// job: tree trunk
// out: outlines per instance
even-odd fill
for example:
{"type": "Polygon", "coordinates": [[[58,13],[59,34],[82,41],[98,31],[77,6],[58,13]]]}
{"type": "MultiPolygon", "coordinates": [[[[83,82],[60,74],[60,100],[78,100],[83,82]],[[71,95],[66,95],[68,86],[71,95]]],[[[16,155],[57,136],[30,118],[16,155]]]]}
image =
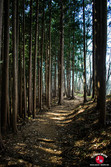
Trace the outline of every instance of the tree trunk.
{"type": "Polygon", "coordinates": [[[42,108],[42,101],[43,87],[43,83],[42,85],[43,79],[43,56],[44,42],[44,15],[45,17],[44,8],[44,0],[43,1],[43,10],[42,23],[42,30],[41,43],[41,63],[40,76],[40,111],[42,108]]]}
{"type": "Polygon", "coordinates": [[[68,91],[69,83],[69,79],[68,75],[69,67],[68,68],[69,61],[67,60],[66,72],[67,84],[67,97],[69,97],[68,91]]]}
{"type": "Polygon", "coordinates": [[[95,19],[95,6],[94,8],[95,2],[94,1],[96,0],[92,0],[93,5],[92,3],[92,9],[93,13],[92,18],[93,22],[92,27],[92,31],[93,37],[92,42],[93,46],[92,44],[93,49],[92,47],[93,51],[92,56],[92,66],[93,68],[92,67],[93,73],[93,84],[92,89],[93,87],[92,94],[92,98],[96,97],[95,96],[95,69],[96,71],[95,66],[95,23],[94,25],[95,19]]]}
{"type": "Polygon", "coordinates": [[[96,26],[97,34],[97,38],[96,42],[97,48],[97,56],[96,54],[97,60],[97,90],[97,107],[100,114],[99,121],[101,125],[105,125],[106,123],[106,51],[107,33],[107,0],[101,1],[102,0],[97,0],[95,4],[96,12],[97,28],[96,26]]]}
{"type": "Polygon", "coordinates": [[[28,94],[29,92],[28,103],[28,116],[30,116],[32,112],[32,0],[30,0],[30,37],[29,41],[30,39],[29,44],[30,42],[29,47],[29,86],[28,84],[29,88],[29,90],[28,94]]]}
{"type": "MultiPolygon", "coordinates": [[[[46,57],[45,55],[45,90],[46,102],[46,106],[48,103],[48,55],[47,42],[46,42],[45,51],[46,55],[45,53],[46,57]]],[[[47,34],[46,36],[46,41],[47,41],[47,34]]]]}
{"type": "Polygon", "coordinates": [[[34,64],[34,78],[33,85],[34,83],[33,88],[33,118],[35,118],[36,112],[36,95],[37,97],[36,92],[37,78],[36,74],[37,76],[37,61],[38,47],[38,21],[39,7],[39,0],[37,0],[36,3],[36,21],[35,36],[35,49],[34,64]]]}
{"type": "MultiPolygon", "coordinates": [[[[18,92],[19,94],[18,89],[18,62],[19,48],[19,0],[17,0],[17,4],[15,5],[17,5],[16,10],[16,52],[17,56],[16,57],[16,64],[17,68],[16,66],[17,70],[17,104],[18,102],[17,107],[18,107],[19,101],[19,97],[18,99],[19,95],[18,92]]],[[[19,108],[17,108],[17,112],[18,114],[18,110],[19,108]]]]}
{"type": "Polygon", "coordinates": [[[23,93],[22,84],[23,75],[22,72],[23,72],[22,69],[22,59],[21,46],[21,38],[20,33],[21,35],[21,28],[19,24],[19,116],[22,117],[22,112],[23,108],[22,101],[22,91],[23,93]]]}
{"type": "Polygon", "coordinates": [[[59,79],[59,100],[58,104],[62,105],[63,101],[63,65],[64,51],[64,12],[63,1],[61,1],[60,11],[61,9],[60,13],[61,11],[60,23],[60,27],[61,25],[60,30],[60,58],[59,63],[60,61],[59,69],[60,67],[59,74],[60,72],[59,79]]]}
{"type": "MultiPolygon", "coordinates": [[[[72,99],[74,99],[74,76],[75,62],[75,30],[73,30],[73,51],[72,64],[72,99]]],[[[74,12],[73,21],[74,19],[74,25],[75,23],[75,14],[74,12]]]]}
{"type": "Polygon", "coordinates": [[[13,41],[13,126],[12,124],[13,128],[13,132],[17,132],[17,112],[18,106],[17,108],[18,103],[17,98],[17,55],[16,51],[17,53],[16,40],[16,12],[17,0],[15,0],[12,5],[13,7],[13,11],[12,15],[13,19],[12,27],[13,31],[12,35],[13,41]]]}
{"type": "Polygon", "coordinates": [[[48,72],[48,105],[47,103],[48,108],[50,108],[51,102],[51,0],[50,0],[49,5],[49,12],[50,10],[49,17],[49,35],[48,48],[48,57],[49,61],[48,72]]]}
{"type": "Polygon", "coordinates": [[[1,0],[0,3],[0,61],[1,59],[1,49],[2,37],[2,22],[3,18],[2,20],[3,12],[3,2],[5,1],[1,0]]]}
{"type": "Polygon", "coordinates": [[[24,119],[26,117],[27,107],[27,103],[26,90],[26,78],[25,65],[25,0],[23,0],[23,111],[24,111],[23,115],[24,119]]]}
{"type": "Polygon", "coordinates": [[[91,55],[89,59],[90,59],[89,61],[90,63],[90,77],[89,90],[89,96],[91,96],[91,92],[92,82],[91,69],[91,68],[91,55]]]}
{"type": "Polygon", "coordinates": [[[67,93],[66,88],[66,79],[65,68],[64,69],[64,95],[65,97],[67,93]]]}
{"type": "MultiPolygon", "coordinates": [[[[1,0],[0,3],[0,62],[1,60],[1,51],[2,37],[2,22],[3,18],[2,20],[3,12],[3,0],[1,0]]],[[[0,80],[0,150],[2,148],[2,144],[1,133],[1,78],[0,80]]],[[[1,63],[0,66],[0,77],[2,77],[1,74],[1,63]]]]}
{"type": "Polygon", "coordinates": [[[38,60],[37,62],[38,66],[37,64],[38,70],[38,105],[40,108],[40,42],[38,37],[38,47],[39,53],[38,52],[38,57],[37,61],[38,60]]]}
{"type": "Polygon", "coordinates": [[[9,112],[8,108],[9,110],[8,104],[9,106],[9,0],[6,0],[4,4],[5,6],[4,21],[5,19],[4,24],[4,58],[3,69],[3,73],[2,77],[3,75],[2,81],[3,85],[2,83],[2,102],[1,106],[2,104],[1,109],[1,119],[2,123],[1,121],[2,127],[2,133],[6,133],[7,125],[7,113],[9,112]]]}
{"type": "Polygon", "coordinates": [[[57,90],[56,85],[56,75],[57,71],[56,66],[57,62],[56,61],[56,52],[55,54],[55,70],[54,83],[54,94],[55,98],[57,95],[57,91],[55,90],[57,90]]]}
{"type": "Polygon", "coordinates": [[[96,18],[97,12],[96,11],[95,4],[95,0],[93,0],[93,62],[92,60],[93,64],[93,90],[92,99],[93,97],[96,102],[97,98],[97,56],[96,58],[97,52],[97,45],[96,47],[97,40],[96,42],[98,34],[97,33],[97,24],[96,20],[97,22],[96,18]]]}
{"type": "Polygon", "coordinates": [[[83,26],[84,40],[84,70],[83,74],[84,82],[84,102],[86,102],[87,101],[86,96],[86,45],[85,38],[86,40],[85,33],[85,9],[84,0],[83,1],[83,26]]]}
{"type": "Polygon", "coordinates": [[[70,37],[69,40],[69,51],[68,64],[68,72],[67,76],[68,80],[67,79],[68,83],[68,98],[70,98],[71,94],[71,48],[70,37]]]}

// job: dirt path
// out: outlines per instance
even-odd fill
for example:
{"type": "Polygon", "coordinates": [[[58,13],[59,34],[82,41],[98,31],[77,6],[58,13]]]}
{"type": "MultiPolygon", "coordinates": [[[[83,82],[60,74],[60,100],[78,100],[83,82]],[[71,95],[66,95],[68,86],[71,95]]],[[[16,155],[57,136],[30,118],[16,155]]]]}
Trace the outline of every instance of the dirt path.
{"type": "MultiPolygon", "coordinates": [[[[6,150],[0,154],[0,167],[5,167],[9,166],[20,167],[88,167],[92,164],[95,164],[95,158],[90,158],[94,155],[98,153],[102,153],[108,156],[108,158],[105,158],[104,162],[110,165],[111,159],[110,160],[111,154],[111,128],[109,120],[107,126],[104,127],[99,125],[98,121],[99,119],[99,114],[96,108],[96,102],[90,101],[82,105],[83,98],[77,97],[73,100],[64,99],[64,104],[58,107],[57,100],[53,100],[53,107],[48,111],[42,111],[38,113],[36,119],[28,119],[23,125],[18,127],[19,130],[17,135],[11,134],[6,135],[8,136],[3,137],[4,143],[6,150]]],[[[111,97],[107,101],[107,113],[111,113],[111,97]]]]}
{"type": "Polygon", "coordinates": [[[4,154],[4,158],[2,155],[1,157],[1,161],[3,165],[4,166],[8,165],[8,166],[12,165],[17,166],[36,166],[41,167],[66,166],[70,166],[71,164],[71,160],[67,160],[69,159],[65,157],[64,156],[63,152],[73,146],[73,137],[71,129],[71,123],[73,119],[74,115],[74,108],[81,103],[82,103],[83,99],[81,98],[76,97],[76,99],[74,100],[69,100],[65,99],[63,105],[59,106],[54,102],[54,106],[48,111],[46,112],[42,112],[38,114],[36,119],[28,121],[26,125],[22,127],[21,131],[19,131],[17,135],[13,136],[12,134],[8,135],[8,140],[4,141],[6,146],[8,146],[4,154]]]}

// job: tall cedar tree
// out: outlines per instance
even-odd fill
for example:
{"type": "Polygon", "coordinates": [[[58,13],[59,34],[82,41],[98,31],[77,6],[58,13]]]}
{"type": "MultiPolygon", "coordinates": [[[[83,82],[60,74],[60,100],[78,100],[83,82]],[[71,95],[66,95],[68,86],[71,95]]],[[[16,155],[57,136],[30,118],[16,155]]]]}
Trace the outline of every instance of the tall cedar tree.
{"type": "Polygon", "coordinates": [[[17,50],[18,56],[18,68],[17,66],[18,70],[18,91],[19,89],[18,94],[18,104],[19,116],[22,117],[22,62],[21,64],[22,60],[21,51],[21,45],[20,47],[21,41],[21,27],[19,19],[19,3],[17,0],[17,36],[18,40],[17,41],[17,46],[18,44],[17,48],[18,52],[17,50]]]}
{"type": "Polygon", "coordinates": [[[4,24],[4,58],[2,78],[2,104],[1,108],[2,118],[2,132],[5,133],[6,133],[7,125],[7,115],[9,111],[9,105],[8,107],[9,103],[9,0],[5,0],[7,1],[4,1],[5,8],[4,19],[5,17],[4,21],[5,19],[4,24]]]}
{"type": "Polygon", "coordinates": [[[33,88],[33,118],[35,118],[36,110],[36,97],[37,97],[36,93],[36,89],[37,83],[36,85],[37,79],[37,75],[36,77],[37,73],[37,66],[36,68],[37,64],[37,60],[38,48],[38,21],[39,7],[39,0],[37,0],[36,3],[36,21],[35,36],[35,49],[34,64],[34,78],[33,85],[34,83],[33,88]]]}
{"type": "Polygon", "coordinates": [[[13,132],[17,132],[17,112],[18,106],[17,108],[18,103],[17,98],[17,54],[16,39],[16,14],[17,0],[14,0],[12,3],[12,9],[13,7],[12,16],[12,29],[13,33],[12,31],[13,45],[13,122],[12,124],[13,128],[13,132]]]}
{"type": "Polygon", "coordinates": [[[95,1],[96,18],[97,22],[96,23],[97,39],[96,40],[97,50],[96,54],[97,53],[96,57],[97,61],[97,107],[100,114],[99,120],[102,126],[106,124],[106,51],[107,33],[107,0],[102,1],[100,0],[97,1],[95,1]]]}
{"type": "Polygon", "coordinates": [[[2,22],[3,18],[2,20],[3,16],[3,2],[5,1],[1,0],[0,3],[0,61],[1,59],[1,50],[2,36],[2,22]]]}
{"type": "Polygon", "coordinates": [[[40,75],[40,109],[42,109],[42,96],[43,84],[42,86],[43,78],[43,57],[44,43],[44,18],[45,14],[44,9],[44,5],[45,1],[43,0],[43,10],[42,23],[42,28],[41,41],[41,49],[40,47],[41,51],[41,56],[40,54],[41,58],[41,62],[40,75]]]}
{"type": "MultiPolygon", "coordinates": [[[[70,41],[70,37],[69,37],[69,53],[68,52],[69,56],[68,56],[68,60],[67,61],[68,61],[68,65],[67,65],[68,66],[68,69],[67,69],[67,97],[69,98],[71,94],[71,41],[70,41]]],[[[69,33],[70,34],[70,32],[69,33]]],[[[70,35],[69,36],[70,36],[70,35]]]]}
{"type": "Polygon", "coordinates": [[[60,104],[60,106],[63,102],[63,66],[64,62],[63,64],[64,52],[64,13],[63,0],[59,3],[61,3],[60,10],[61,15],[60,18],[60,49],[59,64],[59,100],[58,104],[60,104]]]}
{"type": "MultiPolygon", "coordinates": [[[[72,62],[72,99],[74,99],[74,76],[75,62],[75,27],[73,30],[73,49],[72,62]]],[[[73,19],[74,25],[75,23],[75,12],[74,10],[73,19]]]]}
{"type": "Polygon", "coordinates": [[[22,69],[22,60],[21,47],[21,27],[19,24],[19,116],[22,117],[22,111],[23,107],[22,102],[22,92],[23,94],[22,85],[22,76],[23,78],[22,69]]]}
{"type": "Polygon", "coordinates": [[[29,86],[28,84],[29,89],[28,92],[29,90],[28,94],[29,92],[28,101],[28,108],[29,106],[28,111],[28,115],[29,117],[32,112],[32,0],[30,0],[30,31],[29,46],[29,86]]]}
{"type": "Polygon", "coordinates": [[[96,0],[92,0],[92,12],[93,10],[92,19],[93,20],[92,29],[93,37],[92,42],[93,46],[92,44],[93,49],[92,47],[93,53],[92,59],[93,67],[93,69],[92,67],[93,71],[93,87],[92,98],[95,98],[95,23],[94,25],[95,17],[95,6],[94,8],[95,2],[94,1],[96,0]]]}
{"type": "Polygon", "coordinates": [[[83,83],[84,81],[84,102],[86,102],[87,101],[86,96],[86,44],[85,40],[86,42],[85,31],[85,7],[84,0],[83,1],[83,34],[84,48],[84,70],[83,75],[84,79],[83,83]]]}
{"type": "MultiPolygon", "coordinates": [[[[1,60],[1,50],[2,36],[2,22],[3,18],[2,20],[3,12],[3,0],[1,0],[0,3],[0,62],[1,60]]],[[[2,144],[1,133],[1,86],[0,87],[0,150],[2,148],[2,144]]],[[[0,72],[1,70],[1,63],[0,65],[0,72]]],[[[1,71],[0,73],[0,78],[1,76],[1,71]]],[[[1,85],[1,82],[0,84],[1,85]]]]}
{"type": "Polygon", "coordinates": [[[23,105],[24,113],[22,113],[22,116],[24,116],[24,119],[26,117],[27,107],[26,91],[26,78],[25,65],[25,0],[23,0],[23,105]]]}
{"type": "Polygon", "coordinates": [[[96,28],[97,27],[96,22],[96,16],[97,12],[96,14],[95,4],[95,0],[93,0],[92,10],[93,12],[93,46],[92,44],[93,48],[93,54],[92,58],[93,68],[93,89],[92,98],[94,98],[94,100],[97,100],[97,57],[96,59],[97,52],[97,48],[96,44],[97,34],[98,36],[96,28]]]}
{"type": "Polygon", "coordinates": [[[49,62],[48,69],[48,106],[47,104],[48,108],[50,108],[51,102],[51,0],[49,2],[49,34],[48,47],[48,58],[49,62]]]}
{"type": "Polygon", "coordinates": [[[55,70],[54,83],[54,95],[56,98],[57,94],[57,89],[56,86],[57,88],[56,79],[57,69],[56,65],[57,66],[56,53],[55,54],[55,70]]]}
{"type": "MultiPolygon", "coordinates": [[[[19,100],[18,96],[19,98],[18,84],[19,86],[18,81],[18,64],[19,50],[19,0],[17,0],[16,14],[16,54],[17,54],[16,58],[17,56],[16,60],[16,64],[17,68],[16,66],[17,70],[17,103],[18,101],[19,102],[18,99],[19,100]]],[[[18,105],[20,104],[18,103],[17,108],[18,106],[17,111],[18,114],[19,106],[18,105]]]]}
{"type": "MultiPolygon", "coordinates": [[[[40,109],[40,47],[39,34],[38,36],[38,52],[37,65],[38,69],[37,67],[38,71],[38,105],[40,109]]],[[[39,29],[38,31],[40,31],[39,29]]]]}
{"type": "MultiPolygon", "coordinates": [[[[45,42],[45,54],[46,52],[45,57],[45,90],[46,102],[47,107],[48,105],[48,48],[47,50],[48,46],[47,42],[45,42]]],[[[45,41],[47,41],[47,34],[45,34],[45,41]]]]}

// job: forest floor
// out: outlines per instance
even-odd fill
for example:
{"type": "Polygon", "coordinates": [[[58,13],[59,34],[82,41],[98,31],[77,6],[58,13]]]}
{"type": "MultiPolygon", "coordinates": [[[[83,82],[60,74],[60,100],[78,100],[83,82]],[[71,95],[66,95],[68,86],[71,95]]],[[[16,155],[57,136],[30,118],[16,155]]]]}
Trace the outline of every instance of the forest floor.
{"type": "MultiPolygon", "coordinates": [[[[51,109],[47,111],[43,111],[38,113],[36,119],[28,118],[22,125],[18,125],[18,133],[14,135],[10,133],[3,137],[3,141],[5,146],[5,150],[0,153],[0,167],[10,166],[33,167],[73,167],[71,166],[78,167],[87,167],[92,165],[90,164],[96,164],[95,158],[92,157],[97,153],[103,153],[109,157],[105,159],[104,163],[111,165],[111,143],[110,145],[111,137],[111,120],[109,115],[107,117],[107,124],[103,129],[98,123],[98,118],[99,114],[96,110],[96,104],[91,100],[84,104],[83,103],[83,98],[76,96],[74,100],[68,99],[64,99],[64,104],[58,107],[57,99],[53,99],[51,109]]],[[[111,114],[111,96],[107,100],[107,114],[110,114],[111,114]]]]}

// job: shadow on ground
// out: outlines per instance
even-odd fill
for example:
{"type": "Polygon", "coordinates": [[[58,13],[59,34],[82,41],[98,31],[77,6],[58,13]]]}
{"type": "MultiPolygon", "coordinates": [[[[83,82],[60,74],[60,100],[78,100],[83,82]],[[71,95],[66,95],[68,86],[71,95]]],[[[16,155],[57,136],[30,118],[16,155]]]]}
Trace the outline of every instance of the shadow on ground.
{"type": "MultiPolygon", "coordinates": [[[[46,112],[44,111],[38,114],[36,119],[32,119],[30,118],[24,126],[23,125],[17,135],[8,134],[7,136],[3,138],[6,149],[1,153],[0,158],[0,163],[1,163],[0,167],[9,166],[13,166],[36,167],[57,167],[61,166],[65,167],[69,167],[73,166],[77,167],[84,167],[90,166],[91,163],[95,163],[95,159],[91,158],[94,154],[99,153],[104,153],[109,157],[105,161],[105,163],[110,163],[109,159],[111,156],[111,147],[110,143],[111,139],[111,128],[110,124],[103,128],[98,123],[98,118],[99,114],[96,110],[96,103],[90,101],[83,105],[82,103],[83,99],[80,97],[73,100],[69,100],[65,99],[63,105],[59,106],[54,102],[54,106],[50,110],[46,112]]],[[[111,101],[110,97],[107,101],[107,113],[110,114],[111,112],[111,101]]],[[[110,123],[109,116],[108,117],[108,123],[110,123]]]]}

